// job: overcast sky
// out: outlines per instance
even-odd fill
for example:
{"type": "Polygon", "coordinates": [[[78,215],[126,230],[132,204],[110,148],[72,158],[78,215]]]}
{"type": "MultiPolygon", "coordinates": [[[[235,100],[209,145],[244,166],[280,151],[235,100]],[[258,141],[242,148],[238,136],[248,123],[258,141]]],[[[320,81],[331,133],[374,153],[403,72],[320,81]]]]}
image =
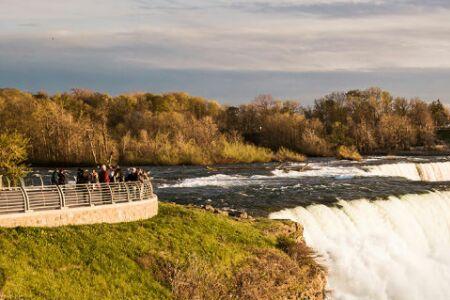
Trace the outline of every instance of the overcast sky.
{"type": "Polygon", "coordinates": [[[132,91],[166,92],[183,90],[194,94],[217,99],[223,103],[240,103],[248,101],[258,94],[270,93],[279,98],[297,99],[305,103],[332,91],[379,86],[399,95],[411,97],[417,96],[430,100],[438,98],[450,102],[450,0],[195,0],[0,0],[0,86],[16,87],[32,91],[43,89],[52,92],[67,90],[74,87],[84,87],[114,94],[132,91]]]}

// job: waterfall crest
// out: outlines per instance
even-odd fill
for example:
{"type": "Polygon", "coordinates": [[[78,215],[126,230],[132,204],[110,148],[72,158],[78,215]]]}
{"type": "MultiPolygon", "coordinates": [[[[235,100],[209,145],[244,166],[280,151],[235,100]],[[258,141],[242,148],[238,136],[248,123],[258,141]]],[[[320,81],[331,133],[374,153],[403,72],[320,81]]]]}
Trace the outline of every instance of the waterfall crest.
{"type": "Polygon", "coordinates": [[[288,219],[301,223],[304,227],[305,241],[321,255],[320,259],[329,269],[328,285],[332,293],[332,299],[408,299],[448,299],[450,291],[450,192],[432,192],[427,194],[415,195],[407,195],[400,198],[392,196],[388,200],[370,201],[364,199],[353,201],[339,201],[340,207],[330,207],[319,205],[284,210],[270,215],[272,219],[288,219]]]}
{"type": "Polygon", "coordinates": [[[369,172],[371,175],[386,176],[398,177],[402,177],[406,178],[410,180],[421,181],[450,181],[450,162],[436,162],[432,163],[399,163],[378,165],[369,167],[369,172]]]}

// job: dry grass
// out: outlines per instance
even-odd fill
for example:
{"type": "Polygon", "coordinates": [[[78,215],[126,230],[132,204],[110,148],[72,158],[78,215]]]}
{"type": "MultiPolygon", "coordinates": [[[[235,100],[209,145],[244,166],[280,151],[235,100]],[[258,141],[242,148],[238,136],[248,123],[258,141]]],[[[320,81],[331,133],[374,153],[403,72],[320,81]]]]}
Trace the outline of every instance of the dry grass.
{"type": "Polygon", "coordinates": [[[238,264],[233,266],[228,270],[222,270],[212,263],[196,255],[192,255],[184,262],[179,261],[175,262],[170,260],[169,256],[156,253],[149,254],[137,260],[140,266],[152,272],[152,276],[163,284],[171,288],[173,297],[180,300],[205,299],[320,299],[324,297],[323,288],[325,281],[325,270],[314,262],[314,252],[302,242],[298,242],[287,236],[280,236],[277,240],[278,249],[270,248],[256,248],[250,251],[251,255],[238,264]]]}
{"type": "Polygon", "coordinates": [[[279,251],[271,249],[255,250],[255,256],[249,259],[240,267],[235,276],[234,295],[236,299],[300,299],[303,291],[305,282],[301,279],[304,278],[302,268],[296,262],[287,255],[279,251]]]}
{"type": "Polygon", "coordinates": [[[268,162],[272,160],[273,154],[269,149],[255,146],[253,145],[244,143],[240,141],[235,141],[231,142],[224,142],[223,147],[221,151],[219,160],[215,163],[240,163],[263,162],[268,162]]]}
{"type": "Polygon", "coordinates": [[[299,153],[295,152],[283,147],[282,147],[275,153],[274,158],[275,160],[281,162],[303,162],[306,160],[306,156],[303,155],[299,153]]]}
{"type": "Polygon", "coordinates": [[[354,146],[348,147],[344,146],[340,146],[337,148],[336,155],[338,159],[343,159],[357,161],[361,161],[362,159],[362,157],[354,146]]]}

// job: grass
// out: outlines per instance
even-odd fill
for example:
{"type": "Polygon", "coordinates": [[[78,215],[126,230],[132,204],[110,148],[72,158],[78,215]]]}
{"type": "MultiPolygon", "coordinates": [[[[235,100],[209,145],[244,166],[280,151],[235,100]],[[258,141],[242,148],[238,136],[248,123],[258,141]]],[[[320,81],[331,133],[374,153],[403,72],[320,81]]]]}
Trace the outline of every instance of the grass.
{"type": "Polygon", "coordinates": [[[362,160],[362,156],[360,154],[354,146],[349,147],[345,146],[339,146],[336,151],[336,157],[339,159],[349,160],[356,161],[360,161],[362,160]]]}
{"type": "Polygon", "coordinates": [[[273,156],[272,151],[266,148],[256,146],[251,144],[248,144],[238,141],[234,142],[225,142],[221,150],[220,157],[215,163],[245,163],[264,162],[268,162],[272,161],[273,156]]]}
{"type": "Polygon", "coordinates": [[[306,161],[306,157],[302,154],[295,152],[283,147],[282,147],[275,153],[274,158],[275,160],[281,162],[302,162],[306,161]]]}
{"type": "Polygon", "coordinates": [[[0,299],[193,299],[212,298],[257,299],[248,295],[243,288],[249,281],[264,288],[265,294],[258,293],[254,296],[260,298],[276,291],[276,295],[289,293],[299,295],[311,291],[309,281],[314,281],[316,277],[323,277],[323,271],[315,263],[311,255],[305,252],[302,262],[295,257],[289,258],[289,253],[279,246],[280,235],[287,236],[289,226],[283,223],[264,219],[260,221],[237,221],[197,209],[168,204],[160,204],[160,211],[157,217],[143,221],[111,225],[105,224],[51,228],[30,228],[0,229],[0,299]],[[286,265],[296,266],[287,278],[279,267],[286,265]],[[257,275],[265,268],[271,270],[268,277],[257,275]]]}

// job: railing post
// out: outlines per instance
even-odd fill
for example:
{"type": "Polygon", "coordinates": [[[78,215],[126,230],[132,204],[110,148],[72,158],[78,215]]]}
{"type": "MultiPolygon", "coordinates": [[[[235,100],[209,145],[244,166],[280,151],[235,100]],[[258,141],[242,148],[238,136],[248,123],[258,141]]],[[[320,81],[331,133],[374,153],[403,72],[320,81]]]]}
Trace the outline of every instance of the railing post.
{"type": "Polygon", "coordinates": [[[63,190],[60,185],[58,185],[56,186],[59,193],[60,199],[60,209],[62,209],[66,207],[65,202],[65,196],[63,190]]]}
{"type": "Polygon", "coordinates": [[[150,188],[150,195],[152,195],[152,197],[154,193],[153,186],[153,185],[150,180],[147,182],[147,183],[150,188]]]}
{"type": "Polygon", "coordinates": [[[106,184],[108,187],[110,192],[111,198],[111,203],[115,203],[114,201],[114,197],[112,189],[110,183],[106,183],[106,184]]]}
{"type": "Polygon", "coordinates": [[[0,175],[0,189],[3,188],[3,175],[0,175]]]}
{"type": "Polygon", "coordinates": [[[143,199],[143,194],[144,184],[141,182],[139,182],[139,188],[138,186],[139,190],[139,200],[142,201],[143,199]]]}
{"type": "Polygon", "coordinates": [[[153,195],[153,186],[149,180],[147,182],[146,180],[144,184],[145,188],[149,190],[148,194],[151,196],[153,195]]]}
{"type": "Polygon", "coordinates": [[[127,182],[122,183],[124,184],[127,194],[127,201],[130,202],[131,202],[131,198],[129,189],[128,184],[127,182]]]}
{"type": "Polygon", "coordinates": [[[20,189],[22,193],[23,199],[24,197],[24,211],[26,212],[30,211],[30,208],[29,197],[24,186],[22,185],[21,184],[20,189]]]}
{"type": "Polygon", "coordinates": [[[11,181],[7,175],[5,178],[7,183],[8,189],[12,188],[11,187],[11,181]]]}
{"type": "Polygon", "coordinates": [[[87,184],[85,185],[88,195],[88,201],[90,206],[93,206],[92,199],[92,197],[91,192],[89,188],[89,184],[87,184]]]}
{"type": "Polygon", "coordinates": [[[44,182],[42,176],[39,174],[38,176],[40,180],[41,184],[41,187],[44,188],[44,182]]]}

